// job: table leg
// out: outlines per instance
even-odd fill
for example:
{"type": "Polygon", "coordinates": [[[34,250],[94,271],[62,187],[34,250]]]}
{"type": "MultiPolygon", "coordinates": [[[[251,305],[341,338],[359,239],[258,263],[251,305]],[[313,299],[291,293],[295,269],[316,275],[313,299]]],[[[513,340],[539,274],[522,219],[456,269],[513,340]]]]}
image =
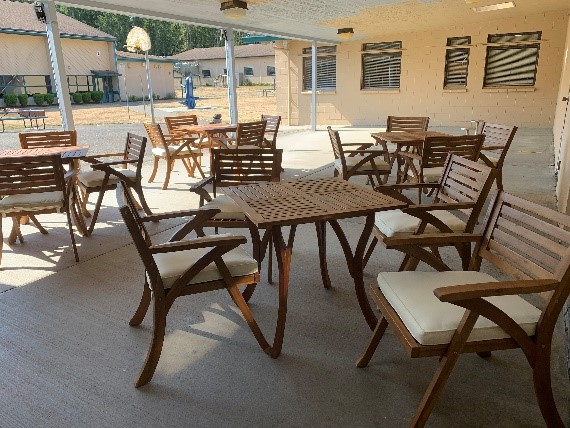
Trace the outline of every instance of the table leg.
{"type": "Polygon", "coordinates": [[[280,355],[284,338],[287,310],[288,287],[289,283],[289,276],[291,265],[291,257],[295,230],[296,226],[291,226],[291,228],[288,242],[286,244],[283,237],[282,231],[280,226],[274,226],[272,229],[273,240],[276,248],[276,253],[279,271],[279,301],[278,314],[275,335],[273,345],[270,354],[272,358],[276,358],[280,355]]]}
{"type": "Polygon", "coordinates": [[[365,250],[373,228],[375,215],[373,212],[367,215],[365,224],[354,253],[354,255],[344,233],[338,222],[335,220],[329,221],[338,238],[344,253],[347,263],[349,271],[354,281],[356,296],[360,307],[364,317],[371,330],[375,328],[378,320],[372,309],[365,290],[363,276],[365,250]]]}
{"type": "Polygon", "coordinates": [[[329,278],[326,256],[326,222],[321,222],[319,223],[315,223],[317,235],[318,244],[321,275],[323,283],[325,289],[330,289],[331,287],[330,276],[329,278]]]}

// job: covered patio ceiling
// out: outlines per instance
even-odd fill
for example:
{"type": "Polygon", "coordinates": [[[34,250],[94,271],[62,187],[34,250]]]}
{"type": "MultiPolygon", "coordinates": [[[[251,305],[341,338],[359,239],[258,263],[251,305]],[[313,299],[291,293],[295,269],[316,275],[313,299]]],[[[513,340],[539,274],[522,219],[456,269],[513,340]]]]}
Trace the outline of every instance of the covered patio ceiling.
{"type": "Polygon", "coordinates": [[[514,0],[516,7],[477,14],[471,8],[505,2],[508,0],[357,0],[345,1],[307,0],[247,0],[248,12],[244,18],[237,20],[227,19],[220,10],[220,0],[63,0],[56,3],[80,7],[131,15],[224,28],[228,27],[247,32],[259,33],[296,39],[335,43],[339,41],[336,33],[338,28],[353,27],[356,40],[404,32],[434,29],[453,22],[459,25],[464,21],[477,22],[499,17],[503,18],[557,10],[568,10],[568,0],[514,0]]]}

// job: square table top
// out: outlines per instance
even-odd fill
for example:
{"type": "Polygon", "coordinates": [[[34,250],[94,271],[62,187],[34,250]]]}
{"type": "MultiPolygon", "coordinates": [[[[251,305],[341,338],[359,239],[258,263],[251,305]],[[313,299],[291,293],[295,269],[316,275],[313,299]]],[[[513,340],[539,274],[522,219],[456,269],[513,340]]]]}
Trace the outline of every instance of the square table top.
{"type": "Polygon", "coordinates": [[[62,158],[75,159],[81,158],[86,156],[90,146],[60,146],[58,147],[48,147],[24,149],[14,149],[0,150],[0,158],[7,158],[29,156],[36,156],[60,154],[62,158]]]}
{"type": "Polygon", "coordinates": [[[322,178],[318,179],[306,179],[264,183],[228,187],[225,192],[227,196],[231,197],[243,210],[248,219],[258,227],[292,225],[318,222],[363,216],[378,211],[404,208],[407,204],[368,188],[337,178],[322,178]]]}

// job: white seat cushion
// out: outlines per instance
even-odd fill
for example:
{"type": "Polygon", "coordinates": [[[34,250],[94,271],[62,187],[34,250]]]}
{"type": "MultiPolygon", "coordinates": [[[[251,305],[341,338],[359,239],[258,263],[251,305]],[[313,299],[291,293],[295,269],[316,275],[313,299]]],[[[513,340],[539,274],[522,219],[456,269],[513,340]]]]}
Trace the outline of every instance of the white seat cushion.
{"type": "MultiPolygon", "coordinates": [[[[392,210],[388,211],[383,211],[375,213],[375,225],[385,236],[390,237],[399,234],[405,234],[414,233],[420,224],[421,220],[416,217],[405,213],[400,210],[392,210]]],[[[455,232],[461,232],[465,230],[465,223],[455,215],[449,211],[441,210],[433,211],[429,212],[448,226],[455,232]]],[[[437,233],[440,231],[434,226],[430,224],[426,228],[425,233],[437,233]]]]}
{"type": "MultiPolygon", "coordinates": [[[[153,255],[153,257],[161,275],[164,287],[168,288],[191,266],[195,263],[212,248],[204,248],[167,253],[161,253],[153,255]]],[[[258,271],[258,263],[240,246],[226,254],[222,257],[233,277],[239,277],[253,274],[258,271]]],[[[194,277],[190,283],[195,284],[223,279],[215,264],[216,263],[212,263],[194,277]]],[[[218,236],[230,236],[226,234],[218,236]]]]}
{"type": "MultiPolygon", "coordinates": [[[[86,187],[99,187],[103,184],[103,180],[105,175],[105,171],[95,170],[91,170],[93,171],[82,172],[78,174],[78,180],[86,187]]],[[[117,171],[123,174],[129,178],[136,178],[136,171],[128,169],[118,169],[117,171]]],[[[110,185],[118,183],[119,179],[113,175],[109,176],[108,184],[110,185]]]]}
{"type": "Polygon", "coordinates": [[[0,213],[5,214],[23,211],[38,211],[48,209],[52,209],[60,211],[64,204],[64,196],[62,191],[53,191],[51,192],[35,193],[25,194],[9,195],[0,200],[0,213]]]}
{"type": "MultiPolygon", "coordinates": [[[[433,293],[436,288],[455,285],[481,283],[496,282],[494,278],[487,274],[479,272],[467,271],[433,272],[415,272],[383,272],[378,275],[378,284],[383,294],[405,325],[414,338],[422,345],[448,344],[451,339],[465,312],[464,308],[448,303],[440,301],[433,293]]],[[[534,335],[541,311],[517,295],[513,296],[500,296],[485,298],[491,303],[503,311],[522,327],[527,334],[534,335]]],[[[475,341],[507,338],[510,336],[494,323],[484,317],[479,317],[467,341],[475,341]]]]}
{"type": "Polygon", "coordinates": [[[243,211],[240,207],[234,200],[229,197],[225,195],[219,195],[211,201],[204,204],[204,208],[216,208],[222,211],[216,215],[212,218],[218,220],[220,219],[229,220],[244,220],[245,222],[246,217],[243,211]]]}
{"type": "MultiPolygon", "coordinates": [[[[390,172],[391,168],[390,163],[386,162],[379,157],[373,159],[376,167],[379,171],[390,172]]],[[[349,170],[362,160],[362,156],[354,156],[350,157],[345,157],[347,167],[349,170]]],[[[358,167],[358,171],[370,171],[371,173],[374,171],[370,162],[368,162],[358,167]]],[[[335,159],[335,169],[342,170],[342,164],[340,159],[335,159]]]]}
{"type": "MultiPolygon", "coordinates": [[[[166,152],[164,148],[162,147],[153,147],[152,152],[155,156],[164,157],[166,156],[166,152]]],[[[177,150],[178,150],[180,146],[178,145],[172,145],[167,147],[169,151],[171,155],[172,154],[177,150]]],[[[176,154],[178,155],[186,155],[190,154],[190,148],[186,147],[176,154]]],[[[196,148],[192,148],[192,152],[196,154],[201,154],[200,150],[196,148]]]]}
{"type": "MultiPolygon", "coordinates": [[[[434,167],[430,168],[424,168],[423,171],[423,179],[424,183],[438,183],[443,173],[443,167],[434,167]]],[[[409,176],[413,176],[413,171],[409,168],[408,173],[409,176]]]]}

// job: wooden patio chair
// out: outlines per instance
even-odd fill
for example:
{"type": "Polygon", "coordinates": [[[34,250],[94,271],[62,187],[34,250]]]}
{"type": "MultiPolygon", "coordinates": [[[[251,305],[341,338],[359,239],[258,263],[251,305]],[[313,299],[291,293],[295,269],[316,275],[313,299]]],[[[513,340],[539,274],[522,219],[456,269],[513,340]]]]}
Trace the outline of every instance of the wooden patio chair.
{"type": "Polygon", "coordinates": [[[194,172],[197,167],[202,177],[205,177],[199,159],[202,155],[201,150],[192,145],[195,139],[188,136],[180,136],[180,134],[172,135],[165,135],[158,124],[145,123],[144,125],[152,145],[152,152],[154,156],[154,165],[153,170],[149,178],[149,182],[153,182],[157,172],[160,159],[165,159],[167,168],[165,180],[162,189],[166,190],[169,182],[172,169],[176,160],[181,160],[185,167],[189,176],[194,176],[194,172]]]}
{"type": "Polygon", "coordinates": [[[403,151],[398,154],[404,161],[404,167],[401,172],[400,182],[409,181],[419,183],[435,183],[439,182],[447,158],[449,154],[454,154],[474,161],[478,158],[485,136],[481,135],[463,135],[459,136],[430,136],[426,137],[422,146],[413,151],[403,151]]]}
{"type": "Polygon", "coordinates": [[[376,179],[377,185],[383,184],[387,182],[391,169],[390,157],[387,150],[372,149],[373,143],[342,143],[338,131],[333,130],[330,126],[327,128],[333,151],[335,157],[334,166],[334,176],[347,180],[354,176],[367,176],[370,184],[375,185],[374,179],[376,179]],[[350,146],[357,146],[358,150],[344,150],[350,146]]]}
{"type": "Polygon", "coordinates": [[[364,354],[357,363],[357,367],[365,367],[369,362],[387,326],[391,325],[410,358],[439,356],[439,366],[420,403],[410,425],[414,427],[424,426],[460,355],[466,353],[475,353],[489,358],[491,351],[521,348],[532,370],[535,393],[545,422],[550,427],[564,427],[552,394],[550,367],[552,339],[556,322],[570,293],[570,216],[551,210],[500,191],[491,206],[482,236],[470,234],[450,234],[446,236],[417,236],[408,245],[419,246],[447,245],[468,240],[476,241],[476,248],[467,271],[452,271],[438,263],[435,267],[440,272],[383,272],[378,275],[378,285],[371,288],[372,296],[382,315],[377,324],[370,342],[364,354]],[[500,280],[479,270],[483,259],[510,279],[500,280]],[[542,312],[520,296],[539,293],[545,301],[542,312]]]}
{"type": "Polygon", "coordinates": [[[254,288],[259,281],[258,263],[240,246],[247,242],[245,237],[226,235],[205,236],[202,230],[205,222],[219,211],[214,209],[166,213],[141,218],[129,194],[118,185],[118,200],[125,198],[127,203],[120,206],[120,212],[129,231],[139,255],[145,267],[145,279],[141,301],[129,323],[132,326],[140,326],[152,302],[152,337],[143,366],[136,379],[135,386],[140,387],[151,381],[160,357],[163,345],[168,312],[178,297],[222,289],[226,289],[234,302],[240,310],[259,345],[266,353],[270,353],[270,345],[264,337],[246,301],[239,288],[245,286],[246,290],[254,288]],[[145,222],[163,219],[194,216],[176,232],[167,243],[153,245],[145,228],[145,222]],[[183,239],[193,230],[199,236],[194,239],[183,239]]]}
{"type": "MultiPolygon", "coordinates": [[[[414,270],[418,262],[417,253],[428,250],[400,244],[411,237],[426,234],[433,235],[457,232],[472,233],[493,183],[495,171],[491,168],[478,162],[471,161],[456,155],[448,155],[439,183],[398,184],[387,186],[378,186],[376,190],[409,203],[409,207],[403,210],[384,211],[376,213],[372,240],[364,259],[366,264],[379,240],[386,248],[402,251],[405,255],[399,270],[414,270]],[[398,192],[415,189],[422,190],[432,190],[433,198],[429,204],[415,203],[398,192]]],[[[471,255],[471,245],[467,242],[454,245],[463,263],[463,269],[467,268],[471,255]]],[[[429,256],[433,264],[442,263],[438,248],[434,247],[424,258],[429,256]]]]}
{"type": "Polygon", "coordinates": [[[198,120],[196,115],[182,115],[184,116],[179,116],[165,117],[165,121],[167,128],[169,134],[175,134],[180,132],[180,126],[187,126],[198,125],[198,120]]]}
{"type": "MultiPolygon", "coordinates": [[[[415,131],[427,131],[429,124],[430,117],[413,117],[391,116],[387,116],[387,125],[386,132],[394,132],[401,131],[413,133],[415,131]]],[[[392,165],[397,155],[395,145],[391,144],[392,148],[387,145],[387,149],[391,152],[389,153],[392,165]]],[[[409,151],[408,147],[401,151],[409,151]]]]}
{"type": "Polygon", "coordinates": [[[497,171],[496,178],[497,188],[503,189],[502,171],[505,157],[517,131],[518,127],[497,124],[485,123],[482,130],[482,134],[486,137],[484,143],[479,154],[479,159],[487,165],[493,168],[497,171]]]}
{"type": "Polygon", "coordinates": [[[281,120],[281,116],[263,115],[261,117],[261,121],[266,121],[265,133],[262,147],[267,148],[276,149],[276,141],[279,128],[281,120]]]}
{"type": "Polygon", "coordinates": [[[263,120],[262,121],[238,123],[235,138],[226,140],[226,144],[228,148],[240,149],[251,149],[264,148],[264,138],[267,121],[263,120]]]}
{"type": "Polygon", "coordinates": [[[58,154],[48,156],[32,156],[8,158],[0,158],[0,261],[1,259],[3,243],[1,217],[12,217],[13,225],[7,243],[14,244],[18,238],[20,242],[24,241],[20,228],[20,218],[28,215],[43,235],[48,233],[35,218],[35,215],[53,213],[66,213],[75,260],[79,262],[71,218],[71,209],[75,209],[75,192],[72,180],[75,170],[64,173],[61,158],[58,154]]]}
{"type": "Polygon", "coordinates": [[[51,147],[77,146],[77,132],[73,130],[71,131],[59,131],[37,132],[29,132],[19,133],[19,138],[20,144],[23,149],[27,149],[51,147]]]}
{"type": "Polygon", "coordinates": [[[200,195],[199,207],[219,210],[220,212],[204,223],[204,226],[218,228],[249,228],[254,248],[254,255],[261,263],[267,246],[270,250],[268,276],[271,283],[272,262],[270,237],[268,233],[261,241],[258,231],[247,222],[246,217],[240,206],[229,197],[218,192],[225,187],[263,182],[279,182],[281,177],[282,150],[260,149],[255,149],[212,149],[213,159],[211,171],[211,176],[191,186],[190,191],[200,195]],[[211,193],[205,188],[211,185],[211,193]]]}
{"type": "Polygon", "coordinates": [[[123,152],[107,154],[84,158],[83,161],[90,163],[93,170],[85,172],[80,172],[77,176],[77,183],[83,195],[81,203],[82,212],[85,217],[92,217],[87,232],[91,234],[96,223],[105,191],[115,189],[119,180],[124,182],[129,191],[133,188],[139,197],[140,204],[147,215],[153,214],[145,200],[142,184],[142,168],[147,138],[133,134],[127,133],[125,148],[123,152]],[[87,206],[88,198],[91,193],[99,193],[92,216],[88,211],[87,206]],[[128,169],[129,165],[135,169],[128,169]]]}

